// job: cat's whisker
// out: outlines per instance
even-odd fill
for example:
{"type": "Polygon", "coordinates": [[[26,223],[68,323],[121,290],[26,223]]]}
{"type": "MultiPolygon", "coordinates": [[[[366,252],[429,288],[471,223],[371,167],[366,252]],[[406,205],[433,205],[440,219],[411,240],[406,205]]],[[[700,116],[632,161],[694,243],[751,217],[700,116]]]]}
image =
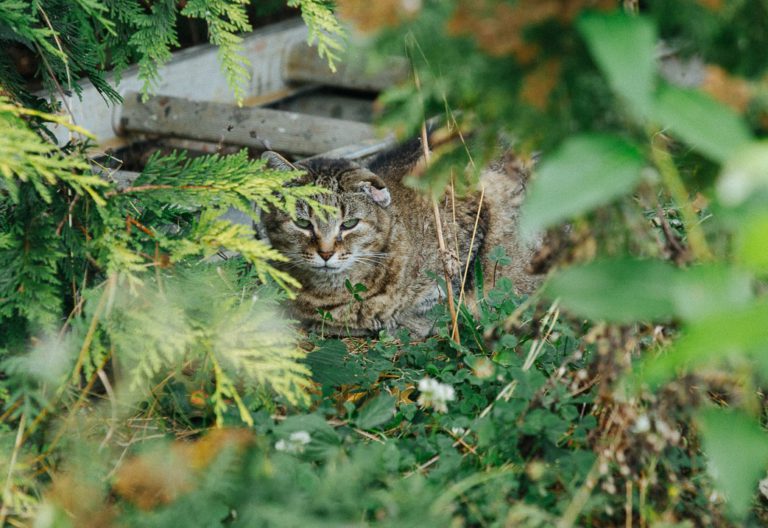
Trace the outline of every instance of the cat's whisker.
{"type": "Polygon", "coordinates": [[[387,257],[386,255],[374,255],[362,254],[358,254],[353,257],[358,259],[363,258],[367,259],[380,261],[384,261],[387,257]]]}
{"type": "Polygon", "coordinates": [[[374,267],[383,265],[383,262],[380,261],[372,260],[362,257],[357,257],[354,262],[357,263],[373,266],[374,267]]]}

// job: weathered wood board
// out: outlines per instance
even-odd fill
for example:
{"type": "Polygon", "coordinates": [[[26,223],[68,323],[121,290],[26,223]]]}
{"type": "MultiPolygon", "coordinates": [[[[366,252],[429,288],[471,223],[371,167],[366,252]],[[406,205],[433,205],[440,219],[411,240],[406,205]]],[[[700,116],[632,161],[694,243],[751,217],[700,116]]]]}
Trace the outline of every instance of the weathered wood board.
{"type": "Polygon", "coordinates": [[[209,102],[190,101],[186,99],[163,96],[156,96],[143,103],[139,94],[126,94],[119,121],[119,131],[126,133],[143,133],[156,134],[280,151],[300,155],[311,155],[328,151],[375,137],[373,127],[368,124],[261,108],[239,107],[235,105],[209,102]]]}
{"type": "Polygon", "coordinates": [[[285,99],[269,105],[269,107],[274,109],[345,120],[364,122],[369,123],[373,121],[374,108],[372,97],[355,97],[349,94],[341,94],[335,93],[330,90],[312,90],[285,99]]]}
{"type": "MultiPolygon", "coordinates": [[[[283,57],[286,50],[294,45],[304,46],[314,53],[318,51],[306,45],[307,28],[299,18],[260,29],[244,37],[243,53],[251,62],[250,70],[251,78],[246,90],[245,105],[265,104],[294,93],[294,89],[286,84],[282,77],[283,57]]],[[[172,60],[159,70],[160,83],[154,87],[154,93],[177,97],[225,103],[234,103],[234,96],[221,71],[217,56],[218,48],[211,45],[201,45],[174,53],[172,60]]],[[[124,145],[126,140],[117,136],[115,129],[121,110],[119,106],[109,105],[90,82],[82,81],[82,96],[66,96],[67,104],[72,110],[75,122],[95,135],[100,149],[124,145]]],[[[117,88],[121,94],[139,91],[142,85],[136,68],[132,67],[125,71],[117,88]]],[[[60,141],[66,141],[70,134],[64,127],[52,127],[60,141]]],[[[110,74],[106,80],[114,85],[114,79],[110,74]]]]}
{"type": "Polygon", "coordinates": [[[284,59],[283,70],[283,77],[286,82],[308,82],[350,89],[375,92],[381,91],[407,79],[410,71],[408,63],[405,59],[397,58],[391,59],[385,67],[374,69],[371,64],[362,57],[352,54],[348,54],[344,61],[336,65],[338,71],[332,72],[326,62],[313,50],[304,45],[295,44],[290,47],[284,59]]]}

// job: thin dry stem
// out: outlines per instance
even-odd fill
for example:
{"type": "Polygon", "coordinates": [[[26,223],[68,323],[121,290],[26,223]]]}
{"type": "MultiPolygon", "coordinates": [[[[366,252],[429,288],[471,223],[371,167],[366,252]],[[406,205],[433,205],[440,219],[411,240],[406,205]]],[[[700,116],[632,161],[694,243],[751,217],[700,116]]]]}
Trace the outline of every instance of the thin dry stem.
{"type": "MultiPolygon", "coordinates": [[[[479,222],[480,214],[482,209],[485,191],[485,187],[482,187],[476,215],[466,261],[460,289],[457,310],[461,308],[464,296],[466,282],[469,270],[470,258],[473,249],[479,222]]],[[[453,327],[451,336],[455,339],[453,335],[458,336],[458,321],[456,320],[453,327]]]]}
{"type": "MultiPolygon", "coordinates": [[[[454,295],[451,280],[450,266],[448,260],[439,207],[437,200],[433,196],[432,201],[434,219],[438,242],[438,246],[441,256],[446,286],[446,294],[451,322],[452,328],[455,328],[457,324],[457,313],[454,300],[454,295]]],[[[426,124],[425,120],[422,122],[421,133],[422,146],[426,165],[429,166],[430,157],[426,124]]],[[[419,76],[415,68],[413,68],[414,81],[418,92],[421,96],[421,85],[419,76]]],[[[460,338],[457,331],[454,335],[452,331],[452,339],[458,344],[460,344],[460,338]]]]}
{"type": "Polygon", "coordinates": [[[108,284],[101,296],[82,346],[72,374],[72,380],[74,384],[79,382],[80,373],[92,341],[95,335],[101,313],[105,305],[111,289],[116,287],[116,276],[113,276],[108,279],[108,284]]]}
{"type": "Polygon", "coordinates": [[[698,218],[689,198],[688,192],[682,180],[673,160],[666,147],[661,132],[651,135],[651,151],[652,157],[661,175],[663,183],[672,198],[677,204],[680,210],[688,237],[689,246],[695,258],[702,261],[711,260],[712,254],[703,231],[699,223],[698,218]]]}
{"type": "Polygon", "coordinates": [[[10,494],[12,482],[12,478],[18,454],[24,441],[24,430],[26,419],[26,411],[21,416],[19,425],[10,462],[9,463],[8,473],[2,495],[2,508],[0,508],[0,526],[4,526],[6,518],[8,514],[8,506],[11,502],[10,498],[10,494]]]}
{"type": "Polygon", "coordinates": [[[550,307],[545,316],[542,322],[547,329],[543,337],[539,339],[535,339],[532,343],[522,369],[526,371],[530,369],[540,354],[546,341],[550,336],[559,317],[559,307],[558,309],[559,300],[555,300],[550,307]]]}
{"type": "Polygon", "coordinates": [[[595,461],[584,482],[573,497],[566,509],[563,515],[557,523],[557,528],[571,528],[575,523],[578,517],[581,513],[598,481],[600,464],[602,463],[602,456],[599,456],[595,461]]]}
{"type": "Polygon", "coordinates": [[[98,450],[102,450],[113,436],[118,417],[117,414],[117,402],[116,397],[110,382],[103,369],[98,369],[97,374],[103,385],[107,393],[110,402],[111,414],[110,426],[108,431],[101,443],[98,450]]]}
{"type": "MultiPolygon", "coordinates": [[[[44,63],[61,96],[64,105],[72,120],[72,124],[77,124],[74,114],[68,102],[68,96],[59,83],[47,59],[38,45],[36,45],[39,57],[42,57],[44,63]]],[[[42,16],[46,24],[51,31],[55,42],[63,58],[66,56],[57,31],[54,28],[42,6],[38,5],[38,9],[42,16]]],[[[65,57],[63,61],[67,78],[67,86],[69,91],[72,92],[72,83],[70,70],[68,61],[65,57]]],[[[72,131],[70,128],[70,141],[72,138],[72,131]]]]}
{"type": "MultiPolygon", "coordinates": [[[[112,356],[107,355],[97,370],[97,372],[92,375],[87,384],[81,391],[78,398],[64,422],[47,446],[45,451],[35,458],[35,463],[41,463],[53,450],[56,447],[66,431],[70,421],[77,413],[80,408],[85,402],[98,377],[98,371],[103,369],[112,356]]],[[[48,407],[39,414],[37,419],[31,424],[36,426],[40,423],[51,407],[48,407]]],[[[21,441],[25,443],[34,430],[31,426],[21,441]]]]}
{"type": "MultiPolygon", "coordinates": [[[[457,314],[452,286],[450,268],[447,257],[447,248],[445,242],[442,226],[442,221],[437,200],[433,197],[432,202],[433,213],[438,242],[438,246],[441,256],[446,287],[446,294],[452,327],[452,339],[458,344],[460,344],[460,339],[457,328],[457,314]]],[[[428,166],[430,157],[429,152],[426,126],[423,122],[421,132],[422,144],[425,160],[428,166]]]]}
{"type": "MultiPolygon", "coordinates": [[[[433,212],[438,241],[438,245],[441,255],[443,264],[443,268],[446,286],[446,293],[451,320],[452,328],[457,329],[457,312],[454,302],[454,297],[450,273],[449,264],[447,258],[447,251],[442,229],[442,223],[437,200],[433,199],[433,212]]],[[[454,342],[460,345],[460,339],[457,330],[451,336],[454,342]]]]}

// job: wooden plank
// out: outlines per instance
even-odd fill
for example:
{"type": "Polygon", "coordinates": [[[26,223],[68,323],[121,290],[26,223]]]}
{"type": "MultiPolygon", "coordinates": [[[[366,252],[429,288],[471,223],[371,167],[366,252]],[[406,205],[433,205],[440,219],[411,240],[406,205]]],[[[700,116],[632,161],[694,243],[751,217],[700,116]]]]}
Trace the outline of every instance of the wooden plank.
{"type": "Polygon", "coordinates": [[[335,159],[346,159],[355,161],[369,157],[395,145],[396,141],[393,134],[381,139],[378,138],[366,140],[315,155],[310,158],[319,158],[321,157],[335,159]]]}
{"type": "Polygon", "coordinates": [[[218,143],[225,143],[302,155],[310,155],[335,149],[374,137],[374,128],[368,124],[299,114],[268,109],[240,107],[227,104],[191,101],[175,97],[156,96],[143,103],[139,94],[126,94],[118,126],[122,133],[134,132],[166,135],[218,143]]]}
{"type": "Polygon", "coordinates": [[[274,109],[324,117],[370,123],[373,119],[373,102],[371,98],[349,96],[332,93],[326,90],[320,90],[291,97],[270,105],[274,109]]]}
{"type": "Polygon", "coordinates": [[[362,57],[351,54],[338,64],[336,72],[331,71],[326,61],[320,58],[314,48],[310,48],[304,43],[298,43],[291,46],[284,59],[283,72],[283,79],[287,82],[309,82],[357,90],[377,92],[408,79],[410,71],[408,63],[405,59],[397,58],[392,58],[386,66],[373,71],[371,65],[362,57]]]}
{"type": "MultiPolygon", "coordinates": [[[[282,78],[283,57],[286,49],[294,44],[306,41],[307,30],[301,19],[297,18],[265,27],[243,37],[243,53],[251,62],[249,69],[251,78],[246,89],[245,104],[263,104],[296,92],[282,78]]],[[[234,97],[220,69],[217,47],[206,44],[182,50],[173,54],[173,58],[159,70],[160,83],[154,87],[155,93],[178,97],[227,103],[234,103],[234,97]]],[[[66,96],[67,103],[71,109],[76,123],[94,134],[101,149],[123,145],[124,141],[116,135],[115,129],[121,108],[108,105],[90,82],[81,81],[83,90],[81,96],[66,96]]],[[[136,66],[125,71],[117,88],[122,95],[138,91],[142,85],[136,66]]],[[[61,142],[69,140],[69,130],[60,126],[51,126],[61,142]]],[[[110,73],[106,80],[114,85],[114,78],[110,73]]],[[[48,97],[49,93],[38,93],[42,97],[48,97]]],[[[55,99],[61,99],[61,95],[55,94],[55,99]]]]}

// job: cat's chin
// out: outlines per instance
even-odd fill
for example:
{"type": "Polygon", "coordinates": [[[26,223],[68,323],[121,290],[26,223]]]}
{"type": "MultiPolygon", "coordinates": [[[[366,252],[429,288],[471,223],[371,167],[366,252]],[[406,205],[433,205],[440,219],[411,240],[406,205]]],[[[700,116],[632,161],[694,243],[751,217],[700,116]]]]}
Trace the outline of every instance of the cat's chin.
{"type": "Polygon", "coordinates": [[[329,274],[337,274],[343,271],[345,269],[342,267],[338,267],[318,266],[314,266],[310,269],[314,272],[324,275],[329,274]]]}

